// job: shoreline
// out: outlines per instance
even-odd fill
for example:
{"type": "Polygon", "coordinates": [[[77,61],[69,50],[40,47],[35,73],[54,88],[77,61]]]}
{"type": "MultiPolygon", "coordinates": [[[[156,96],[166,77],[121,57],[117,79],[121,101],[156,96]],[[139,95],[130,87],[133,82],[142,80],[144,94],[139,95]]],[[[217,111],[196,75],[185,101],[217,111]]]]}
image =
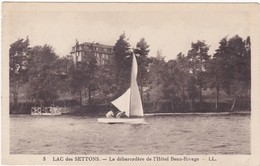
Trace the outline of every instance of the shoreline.
{"type": "Polygon", "coordinates": [[[185,114],[190,115],[223,115],[238,114],[251,114],[251,111],[238,111],[236,112],[196,112],[180,113],[147,113],[143,115],[146,116],[164,116],[179,115],[187,115],[185,114]]]}
{"type": "MultiPolygon", "coordinates": [[[[161,116],[171,116],[178,115],[176,116],[183,115],[251,115],[251,111],[236,111],[234,112],[190,112],[182,113],[178,112],[174,113],[146,113],[145,112],[144,117],[161,116]]],[[[80,116],[85,117],[83,116],[99,117],[103,117],[103,115],[97,114],[86,114],[88,113],[82,114],[75,114],[71,113],[73,114],[63,114],[59,116],[80,116]]],[[[13,114],[8,114],[11,115],[30,115],[32,114],[11,113],[13,114]]],[[[33,116],[42,116],[46,117],[46,115],[32,115],[33,116]]]]}

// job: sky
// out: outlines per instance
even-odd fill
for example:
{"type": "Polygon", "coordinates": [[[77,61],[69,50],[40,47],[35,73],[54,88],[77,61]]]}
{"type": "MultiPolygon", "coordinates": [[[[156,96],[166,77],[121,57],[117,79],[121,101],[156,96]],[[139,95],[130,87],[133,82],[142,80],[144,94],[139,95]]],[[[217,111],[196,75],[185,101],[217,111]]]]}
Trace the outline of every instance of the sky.
{"type": "Polygon", "coordinates": [[[244,39],[250,35],[250,27],[249,10],[248,6],[230,5],[207,5],[159,4],[116,4],[112,3],[108,4],[69,4],[71,3],[63,4],[24,4],[8,4],[3,6],[4,25],[4,29],[7,33],[9,45],[19,38],[24,38],[29,37],[31,46],[48,44],[52,46],[57,54],[61,56],[70,54],[71,47],[75,45],[76,38],[80,43],[87,42],[98,42],[102,44],[114,45],[121,34],[125,32],[126,37],[128,38],[132,48],[135,47],[137,42],[143,37],[150,46],[150,51],[149,56],[156,56],[157,50],[162,50],[162,53],[166,60],[175,59],[179,52],[186,54],[191,47],[191,43],[200,40],[204,40],[210,47],[209,54],[213,54],[218,47],[218,42],[224,37],[231,37],[238,35],[244,39]]]}

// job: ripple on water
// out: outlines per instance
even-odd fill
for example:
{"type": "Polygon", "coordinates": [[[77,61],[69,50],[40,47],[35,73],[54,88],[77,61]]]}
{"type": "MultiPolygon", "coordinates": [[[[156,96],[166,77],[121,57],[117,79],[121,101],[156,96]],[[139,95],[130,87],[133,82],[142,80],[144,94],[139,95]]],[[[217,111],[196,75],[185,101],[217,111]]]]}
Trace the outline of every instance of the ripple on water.
{"type": "Polygon", "coordinates": [[[117,124],[113,125],[98,124],[96,118],[71,116],[46,117],[23,115],[11,115],[10,122],[10,152],[13,154],[133,154],[188,154],[193,154],[197,155],[202,154],[250,154],[250,116],[224,115],[220,116],[206,115],[207,116],[200,115],[160,116],[146,117],[147,125],[121,125],[117,124]]]}

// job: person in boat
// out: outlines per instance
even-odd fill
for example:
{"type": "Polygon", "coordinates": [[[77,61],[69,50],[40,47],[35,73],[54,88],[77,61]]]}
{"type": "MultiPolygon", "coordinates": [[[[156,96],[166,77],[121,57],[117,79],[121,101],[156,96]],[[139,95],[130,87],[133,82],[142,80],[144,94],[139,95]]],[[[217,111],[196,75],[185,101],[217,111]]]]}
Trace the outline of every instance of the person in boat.
{"type": "Polygon", "coordinates": [[[119,111],[116,115],[116,118],[126,118],[127,116],[126,117],[125,112],[123,112],[119,111]]]}
{"type": "Polygon", "coordinates": [[[115,118],[117,114],[117,112],[115,108],[114,108],[112,104],[111,104],[109,108],[109,110],[106,114],[106,118],[115,118]]]}
{"type": "Polygon", "coordinates": [[[111,110],[110,111],[106,113],[106,118],[114,118],[115,116],[114,112],[111,110]]]}
{"type": "Polygon", "coordinates": [[[109,118],[125,118],[126,117],[125,112],[123,112],[119,110],[112,105],[111,105],[108,112],[106,113],[106,117],[109,118]]]}

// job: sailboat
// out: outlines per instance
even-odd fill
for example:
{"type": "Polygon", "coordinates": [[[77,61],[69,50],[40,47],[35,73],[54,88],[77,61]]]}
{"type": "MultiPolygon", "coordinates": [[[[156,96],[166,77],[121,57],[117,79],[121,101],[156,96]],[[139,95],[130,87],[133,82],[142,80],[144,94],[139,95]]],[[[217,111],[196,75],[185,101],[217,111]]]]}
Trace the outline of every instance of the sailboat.
{"type": "Polygon", "coordinates": [[[121,111],[124,112],[127,117],[128,118],[98,118],[98,122],[101,123],[116,124],[114,123],[139,124],[146,124],[146,123],[143,117],[144,116],[141,98],[137,82],[137,76],[138,70],[137,61],[135,56],[133,53],[132,57],[132,61],[131,78],[131,83],[130,88],[127,89],[125,93],[115,100],[111,102],[111,103],[121,111]]]}

